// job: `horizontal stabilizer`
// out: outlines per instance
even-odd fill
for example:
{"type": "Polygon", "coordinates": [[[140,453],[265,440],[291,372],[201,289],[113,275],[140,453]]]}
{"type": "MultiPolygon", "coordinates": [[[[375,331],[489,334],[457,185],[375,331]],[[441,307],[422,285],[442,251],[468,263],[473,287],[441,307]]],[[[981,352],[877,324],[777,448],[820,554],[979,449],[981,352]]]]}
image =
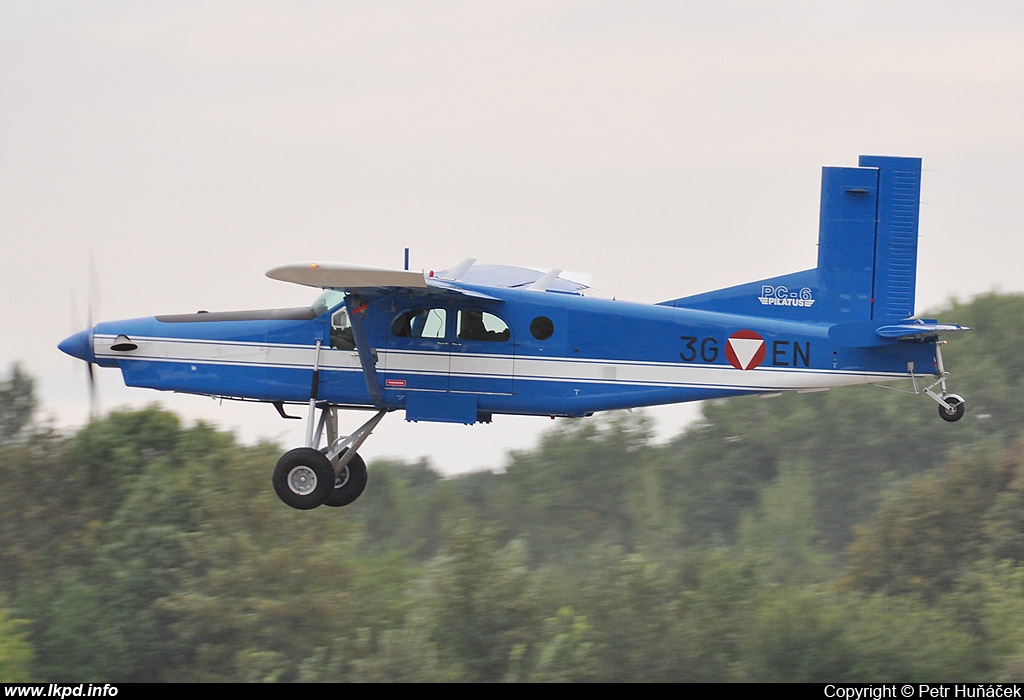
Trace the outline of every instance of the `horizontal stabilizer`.
{"type": "Polygon", "coordinates": [[[958,324],[940,323],[934,320],[911,320],[906,322],[883,326],[877,329],[876,333],[880,336],[886,338],[894,338],[902,340],[930,338],[942,333],[966,331],[972,330],[972,328],[962,326],[958,324]]]}
{"type": "Polygon", "coordinates": [[[878,321],[868,320],[834,325],[829,330],[829,339],[834,342],[852,347],[872,347],[890,344],[900,340],[904,341],[933,338],[943,333],[966,331],[972,329],[958,324],[940,323],[934,320],[908,319],[897,323],[879,326],[878,321]]]}

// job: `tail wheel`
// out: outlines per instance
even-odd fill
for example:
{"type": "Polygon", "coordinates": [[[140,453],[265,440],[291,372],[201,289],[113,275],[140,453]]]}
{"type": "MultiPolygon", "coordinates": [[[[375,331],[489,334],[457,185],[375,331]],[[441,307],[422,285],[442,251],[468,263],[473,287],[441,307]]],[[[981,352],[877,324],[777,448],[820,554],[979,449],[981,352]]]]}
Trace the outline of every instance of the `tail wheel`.
{"type": "Polygon", "coordinates": [[[310,448],[295,448],[281,456],[274,468],[272,480],[275,491],[283,502],[296,509],[307,510],[315,508],[323,504],[331,493],[335,481],[334,470],[329,460],[317,450],[310,448]]]}
{"type": "MultiPolygon", "coordinates": [[[[326,506],[337,507],[345,506],[356,500],[363,492],[366,486],[368,478],[367,468],[363,459],[355,453],[349,461],[334,478],[334,485],[332,490],[325,500],[326,506]]],[[[321,453],[327,452],[325,448],[321,453]]],[[[344,455],[344,450],[339,456],[344,455]]]]}
{"type": "Polygon", "coordinates": [[[961,419],[965,412],[965,406],[964,399],[958,395],[954,394],[950,394],[942,398],[945,404],[945,406],[939,406],[939,414],[942,419],[948,422],[955,422],[961,419]]]}

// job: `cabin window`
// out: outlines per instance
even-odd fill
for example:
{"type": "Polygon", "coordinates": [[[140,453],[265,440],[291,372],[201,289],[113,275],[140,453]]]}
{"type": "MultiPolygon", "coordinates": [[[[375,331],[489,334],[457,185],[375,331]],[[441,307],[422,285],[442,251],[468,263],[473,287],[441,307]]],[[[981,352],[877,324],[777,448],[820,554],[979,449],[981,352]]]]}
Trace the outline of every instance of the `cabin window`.
{"type": "Polygon", "coordinates": [[[403,313],[395,320],[392,326],[392,334],[399,337],[422,338],[431,338],[440,339],[445,337],[446,331],[446,311],[442,307],[432,309],[419,309],[403,313]]]}
{"type": "Polygon", "coordinates": [[[540,316],[532,319],[530,326],[530,331],[534,338],[542,341],[550,338],[554,331],[554,325],[552,320],[545,316],[540,316]]]}
{"type": "Polygon", "coordinates": [[[458,311],[458,328],[457,337],[461,340],[470,340],[500,342],[508,341],[510,337],[510,330],[507,324],[500,318],[490,313],[474,309],[463,309],[458,311]]]}

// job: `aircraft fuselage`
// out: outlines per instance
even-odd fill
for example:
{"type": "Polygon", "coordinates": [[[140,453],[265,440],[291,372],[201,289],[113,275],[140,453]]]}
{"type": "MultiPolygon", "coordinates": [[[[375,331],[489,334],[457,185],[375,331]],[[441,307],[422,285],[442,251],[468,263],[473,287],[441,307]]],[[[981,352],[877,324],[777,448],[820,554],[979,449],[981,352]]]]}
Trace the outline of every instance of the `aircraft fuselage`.
{"type": "MultiPolygon", "coordinates": [[[[691,401],[740,394],[814,389],[908,378],[908,362],[917,374],[934,374],[934,342],[899,342],[862,349],[829,341],[830,324],[782,320],[504,288],[500,300],[438,298],[435,305],[399,290],[371,301],[365,311],[367,338],[373,353],[383,407],[406,410],[408,419],[471,423],[498,414],[580,416],[598,411],[691,401]],[[483,315],[492,329],[471,334],[470,323],[483,315]]],[[[127,385],[199,394],[268,401],[305,402],[310,398],[313,365],[320,366],[316,399],[339,406],[375,408],[355,346],[332,340],[332,318],[339,306],[317,316],[307,309],[239,313],[162,316],[99,324],[93,331],[91,349],[99,365],[120,367],[127,385]],[[128,336],[136,347],[128,351],[110,349],[118,335],[128,336]]]]}

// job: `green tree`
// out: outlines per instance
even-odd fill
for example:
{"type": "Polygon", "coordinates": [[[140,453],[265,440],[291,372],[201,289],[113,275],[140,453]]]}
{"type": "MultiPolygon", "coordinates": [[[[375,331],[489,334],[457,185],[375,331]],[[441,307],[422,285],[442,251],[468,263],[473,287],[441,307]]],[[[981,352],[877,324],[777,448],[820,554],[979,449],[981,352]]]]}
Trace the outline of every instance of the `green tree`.
{"type": "Polygon", "coordinates": [[[8,378],[0,380],[0,444],[10,442],[20,437],[31,424],[37,405],[33,379],[25,373],[17,363],[10,366],[8,378]]]}
{"type": "Polygon", "coordinates": [[[86,473],[67,457],[68,438],[52,429],[35,429],[30,439],[0,445],[0,478],[5,486],[0,491],[0,589],[12,592],[23,586],[28,587],[60,576],[62,571],[87,564],[95,552],[103,523],[110,517],[111,502],[104,499],[104,492],[91,488],[86,473]]]}
{"type": "Polygon", "coordinates": [[[759,506],[747,512],[739,527],[737,549],[743,556],[756,561],[760,575],[773,583],[790,586],[824,582],[833,576],[834,558],[818,546],[819,532],[816,526],[815,480],[812,468],[805,461],[783,464],[777,480],[761,489],[759,506]]]}
{"type": "MultiPolygon", "coordinates": [[[[1024,635],[1019,622],[1024,613],[1024,568],[1014,565],[1010,560],[996,561],[981,558],[962,574],[951,591],[945,594],[939,602],[938,609],[948,619],[954,621],[958,628],[972,637],[982,662],[979,666],[985,673],[973,675],[980,680],[986,678],[1018,682],[1024,678],[1024,635]]],[[[962,678],[972,677],[961,673],[962,678]]]]}
{"type": "Polygon", "coordinates": [[[740,646],[743,679],[756,682],[839,682],[856,680],[850,668],[856,657],[842,633],[845,620],[823,593],[811,588],[772,588],[761,593],[756,610],[751,617],[740,646]]]}
{"type": "Polygon", "coordinates": [[[589,551],[589,558],[569,571],[557,569],[548,574],[565,578],[561,595],[570,602],[577,616],[569,630],[576,638],[570,636],[564,641],[574,643],[565,651],[578,657],[577,673],[586,673],[586,677],[571,679],[604,682],[635,680],[662,682],[694,680],[685,616],[677,585],[670,568],[639,553],[630,553],[619,547],[594,546],[589,551]]]}
{"type": "Polygon", "coordinates": [[[399,601],[409,574],[400,559],[370,558],[360,550],[361,534],[355,510],[327,508],[302,513],[283,506],[269,488],[269,479],[252,477],[272,464],[279,450],[266,444],[244,449],[234,445],[217,450],[188,478],[195,530],[182,533],[181,546],[184,554],[176,585],[151,604],[182,650],[180,672],[195,680],[339,681],[352,679],[353,665],[365,630],[379,631],[397,626],[401,617],[399,601]]]}
{"type": "Polygon", "coordinates": [[[886,500],[876,517],[858,528],[857,538],[850,547],[848,567],[841,583],[847,588],[890,594],[920,594],[931,600],[950,590],[964,567],[980,556],[984,539],[985,516],[1007,484],[1009,476],[998,459],[978,450],[959,458],[938,474],[919,477],[886,500]]]}
{"type": "Polygon", "coordinates": [[[585,551],[592,543],[598,541],[630,547],[638,543],[643,520],[633,508],[638,503],[644,503],[643,489],[648,487],[641,475],[647,464],[651,427],[650,420],[640,414],[617,413],[605,418],[591,418],[566,421],[544,436],[537,450],[513,453],[488,506],[492,513],[498,513],[509,537],[524,537],[530,542],[532,553],[540,559],[557,559],[585,551]]]}
{"type": "Polygon", "coordinates": [[[740,673],[744,680],[763,682],[891,682],[920,678],[951,682],[957,679],[984,680],[990,672],[983,649],[969,633],[959,628],[951,616],[927,606],[916,598],[880,595],[842,594],[817,586],[791,588],[768,586],[758,592],[756,607],[740,645],[740,673]]]}
{"type": "Polygon", "coordinates": [[[124,635],[124,625],[117,615],[113,615],[110,607],[111,599],[101,585],[87,579],[84,573],[74,572],[21,593],[18,600],[19,607],[32,619],[32,638],[37,651],[36,667],[38,676],[44,678],[59,678],[83,682],[112,682],[127,681],[136,665],[134,653],[124,635]]]}
{"type": "Polygon", "coordinates": [[[71,670],[70,678],[136,681],[161,679],[164,670],[181,663],[181,647],[154,604],[179,586],[187,557],[183,542],[196,529],[190,481],[189,435],[211,435],[209,428],[182,429],[176,417],[154,407],[140,411],[115,413],[90,423],[75,436],[64,450],[66,457],[79,465],[55,492],[70,500],[70,509],[47,500],[48,516],[71,532],[85,531],[89,537],[77,540],[88,546],[80,553],[52,566],[58,575],[52,578],[36,578],[46,570],[39,567],[20,588],[22,609],[32,611],[40,666],[51,674],[71,670]]]}
{"type": "Polygon", "coordinates": [[[24,620],[12,618],[7,608],[0,607],[0,682],[7,683],[23,683],[33,681],[34,650],[29,639],[29,623],[24,620]]]}
{"type": "Polygon", "coordinates": [[[413,463],[393,460],[382,460],[372,464],[372,482],[364,496],[349,509],[361,524],[363,550],[371,555],[394,551],[407,551],[424,560],[437,552],[443,539],[442,528],[444,517],[455,496],[452,492],[453,482],[442,481],[441,475],[432,469],[424,459],[413,463]]]}
{"type": "Polygon", "coordinates": [[[461,680],[480,682],[504,680],[514,668],[513,661],[521,662],[524,654],[531,655],[544,617],[542,606],[528,568],[527,552],[521,540],[502,546],[475,517],[464,516],[452,523],[442,553],[431,562],[423,582],[424,598],[419,604],[431,612],[432,626],[431,640],[436,644],[441,661],[445,666],[461,668],[461,680]]]}
{"type": "Polygon", "coordinates": [[[511,682],[549,683],[554,682],[585,682],[589,680],[600,678],[599,660],[594,652],[593,631],[585,615],[576,614],[571,607],[566,606],[559,609],[555,614],[544,619],[542,629],[530,656],[530,650],[525,644],[513,649],[511,667],[507,679],[511,682]]]}
{"type": "Polygon", "coordinates": [[[985,514],[984,525],[987,555],[994,560],[999,561],[1009,559],[1017,566],[1024,564],[1024,452],[1022,452],[1021,443],[1017,441],[1007,449],[1000,463],[1000,469],[1009,483],[996,497],[993,507],[985,514]]]}

